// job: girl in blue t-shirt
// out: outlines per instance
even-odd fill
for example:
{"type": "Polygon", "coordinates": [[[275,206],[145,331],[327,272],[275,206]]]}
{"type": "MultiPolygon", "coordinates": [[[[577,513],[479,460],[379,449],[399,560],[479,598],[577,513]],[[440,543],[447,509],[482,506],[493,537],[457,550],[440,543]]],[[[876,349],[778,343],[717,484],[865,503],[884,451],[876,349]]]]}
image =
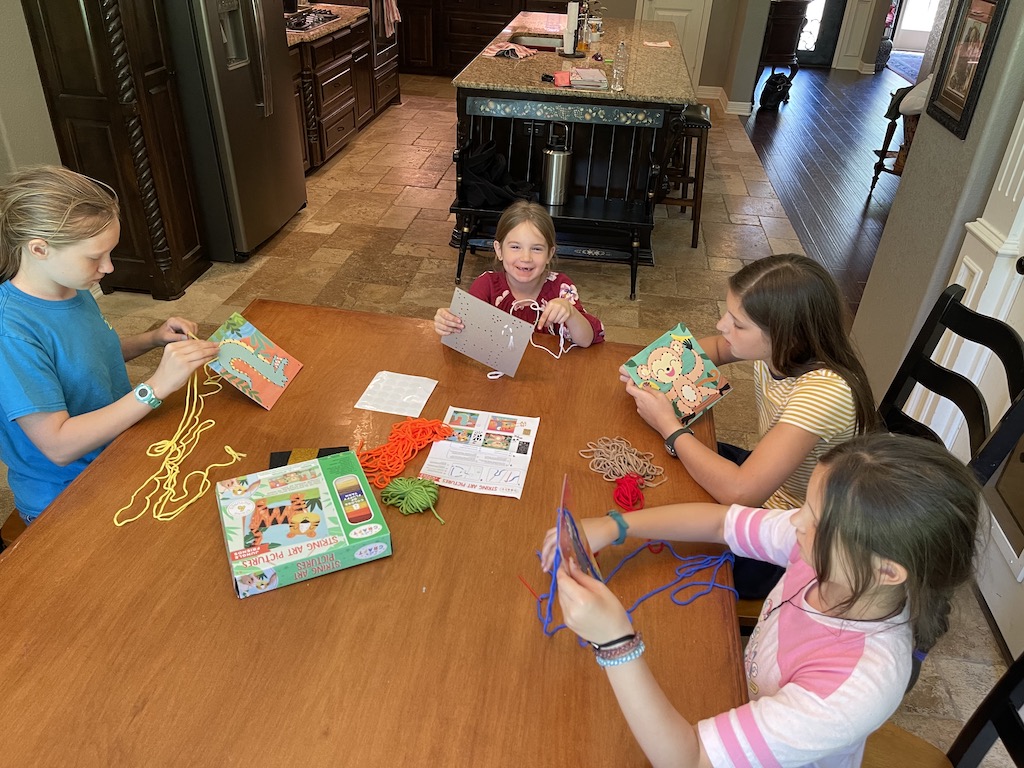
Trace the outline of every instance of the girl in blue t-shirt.
{"type": "Polygon", "coordinates": [[[0,190],[0,364],[5,372],[0,381],[0,458],[8,466],[8,479],[21,517],[30,524],[112,439],[139,420],[187,382],[194,371],[217,356],[217,343],[188,338],[197,332],[197,324],[174,316],[152,331],[121,339],[102,316],[90,290],[113,270],[111,252],[120,239],[119,206],[115,193],[107,186],[60,166],[37,166],[15,173],[0,190]],[[162,359],[154,375],[132,389],[124,363],[156,347],[164,347],[162,359]]]}

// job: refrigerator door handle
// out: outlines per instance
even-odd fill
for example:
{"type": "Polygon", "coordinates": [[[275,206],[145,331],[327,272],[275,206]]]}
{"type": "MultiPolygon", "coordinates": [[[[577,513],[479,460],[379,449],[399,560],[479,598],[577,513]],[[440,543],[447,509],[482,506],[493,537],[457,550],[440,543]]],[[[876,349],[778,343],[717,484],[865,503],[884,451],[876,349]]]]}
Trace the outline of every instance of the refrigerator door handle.
{"type": "Polygon", "coordinates": [[[260,70],[261,93],[256,104],[263,107],[264,117],[270,117],[273,113],[273,92],[270,67],[268,59],[267,39],[265,18],[261,0],[251,0],[256,36],[257,50],[258,54],[256,58],[259,64],[260,70]]]}

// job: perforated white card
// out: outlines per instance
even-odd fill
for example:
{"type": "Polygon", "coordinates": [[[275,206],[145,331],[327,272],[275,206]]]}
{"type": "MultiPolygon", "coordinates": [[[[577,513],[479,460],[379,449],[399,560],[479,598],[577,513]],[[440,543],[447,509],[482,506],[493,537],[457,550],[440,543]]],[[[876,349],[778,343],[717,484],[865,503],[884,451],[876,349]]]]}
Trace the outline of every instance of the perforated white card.
{"type": "Polygon", "coordinates": [[[515,375],[525,349],[529,346],[534,327],[531,323],[515,317],[479,299],[456,287],[451,304],[451,311],[463,320],[464,328],[461,332],[442,337],[442,343],[482,363],[511,377],[515,375]]]}

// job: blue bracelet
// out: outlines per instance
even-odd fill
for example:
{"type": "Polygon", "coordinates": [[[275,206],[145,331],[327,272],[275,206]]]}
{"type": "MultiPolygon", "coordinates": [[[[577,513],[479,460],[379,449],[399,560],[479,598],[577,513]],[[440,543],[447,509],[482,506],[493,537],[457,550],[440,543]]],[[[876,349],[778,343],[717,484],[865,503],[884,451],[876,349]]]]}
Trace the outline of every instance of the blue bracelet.
{"type": "Polygon", "coordinates": [[[616,666],[628,663],[641,657],[645,651],[645,644],[641,641],[639,645],[633,650],[626,654],[612,659],[607,659],[597,656],[596,660],[599,666],[604,667],[616,666]]]}
{"type": "Polygon", "coordinates": [[[620,545],[624,543],[626,539],[629,526],[624,519],[621,513],[616,510],[611,510],[606,514],[614,520],[618,527],[619,534],[616,540],[612,542],[615,545],[620,545]]]}

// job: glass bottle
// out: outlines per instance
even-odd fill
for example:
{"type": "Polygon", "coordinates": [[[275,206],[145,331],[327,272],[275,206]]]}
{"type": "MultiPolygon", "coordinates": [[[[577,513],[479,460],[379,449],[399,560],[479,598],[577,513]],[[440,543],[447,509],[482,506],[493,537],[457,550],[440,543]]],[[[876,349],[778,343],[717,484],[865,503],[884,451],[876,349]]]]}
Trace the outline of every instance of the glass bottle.
{"type": "Polygon", "coordinates": [[[611,90],[618,92],[623,90],[626,71],[628,64],[628,54],[625,41],[620,41],[615,56],[613,63],[613,78],[611,86],[611,90]]]}

